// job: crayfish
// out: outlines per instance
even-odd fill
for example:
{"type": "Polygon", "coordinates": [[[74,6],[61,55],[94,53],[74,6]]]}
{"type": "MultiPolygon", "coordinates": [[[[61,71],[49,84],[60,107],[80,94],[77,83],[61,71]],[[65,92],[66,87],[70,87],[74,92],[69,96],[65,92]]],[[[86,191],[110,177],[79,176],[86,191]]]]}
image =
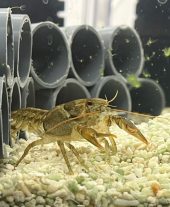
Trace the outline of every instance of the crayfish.
{"type": "Polygon", "coordinates": [[[119,127],[140,140],[146,144],[148,144],[147,140],[137,127],[129,120],[121,116],[114,115],[112,110],[109,106],[110,101],[100,98],[92,98],[90,99],[80,99],[68,102],[57,106],[50,110],[45,110],[34,108],[25,108],[12,112],[12,121],[11,126],[12,134],[16,135],[17,132],[21,130],[25,131],[32,132],[39,138],[28,145],[20,159],[16,162],[15,167],[21,162],[28,153],[30,149],[37,145],[46,144],[53,142],[57,142],[66,163],[69,171],[72,175],[73,172],[66,152],[65,145],[69,148],[77,158],[80,163],[83,164],[83,161],[80,156],[78,152],[71,142],[76,141],[81,141],[86,140],[95,146],[102,151],[110,150],[116,153],[117,149],[115,141],[115,135],[109,132],[109,127],[115,122],[119,127]],[[107,146],[102,144],[103,140],[107,146]]]}

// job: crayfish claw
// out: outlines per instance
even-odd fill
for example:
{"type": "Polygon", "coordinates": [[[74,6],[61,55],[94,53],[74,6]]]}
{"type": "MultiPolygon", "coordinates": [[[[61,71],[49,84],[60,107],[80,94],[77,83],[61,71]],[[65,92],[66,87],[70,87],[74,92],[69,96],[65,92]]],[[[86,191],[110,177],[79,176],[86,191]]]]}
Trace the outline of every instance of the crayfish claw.
{"type": "Polygon", "coordinates": [[[146,144],[150,144],[149,143],[145,137],[137,127],[129,120],[124,117],[120,116],[113,116],[112,115],[111,120],[114,121],[117,125],[118,126],[125,131],[138,139],[146,144]]]}

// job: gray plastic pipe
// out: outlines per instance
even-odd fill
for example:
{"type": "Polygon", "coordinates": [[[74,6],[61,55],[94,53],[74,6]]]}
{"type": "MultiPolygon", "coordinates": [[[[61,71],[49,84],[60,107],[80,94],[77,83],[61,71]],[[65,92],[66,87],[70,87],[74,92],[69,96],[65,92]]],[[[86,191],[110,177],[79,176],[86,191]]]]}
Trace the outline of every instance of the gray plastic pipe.
{"type": "Polygon", "coordinates": [[[101,72],[104,68],[104,54],[103,45],[100,36],[96,30],[92,27],[87,25],[82,25],[80,26],[70,27],[66,27],[64,30],[67,36],[70,45],[71,51],[72,60],[71,63],[71,69],[69,75],[69,77],[73,77],[77,79],[80,83],[86,86],[91,86],[93,85],[99,80],[101,72]]]}
{"type": "Polygon", "coordinates": [[[131,103],[131,99],[129,91],[126,85],[119,77],[112,75],[113,76],[109,76],[101,77],[101,78],[97,83],[96,85],[89,89],[92,97],[97,97],[110,100],[115,96],[116,92],[118,92],[118,94],[113,102],[109,103],[111,105],[115,107],[115,108],[122,109],[127,111],[131,111],[131,107],[132,107],[131,103]]]}
{"type": "Polygon", "coordinates": [[[7,89],[6,83],[6,79],[3,75],[3,77],[0,77],[0,105],[1,109],[0,120],[0,158],[4,158],[5,156],[4,148],[3,144],[5,144],[9,145],[10,143],[10,138],[9,133],[10,135],[9,117],[9,103],[7,89]]]}
{"type": "Polygon", "coordinates": [[[126,79],[128,75],[132,74],[138,76],[142,72],[144,61],[143,54],[143,50],[142,46],[141,41],[137,33],[133,28],[126,26],[122,25],[117,27],[111,28],[105,28],[99,31],[102,37],[104,42],[105,52],[105,72],[104,70],[105,75],[120,75],[126,79]]]}
{"type": "Polygon", "coordinates": [[[69,49],[67,40],[64,33],[63,33],[57,25],[51,22],[40,22],[42,23],[32,24],[33,42],[32,59],[32,63],[31,74],[35,81],[35,85],[36,89],[45,88],[54,88],[62,84],[63,82],[67,77],[69,71],[70,63],[70,49],[69,49]]]}
{"type": "Polygon", "coordinates": [[[13,45],[14,41],[13,36],[13,32],[11,20],[11,12],[10,8],[3,8],[5,9],[0,8],[0,76],[6,75],[7,84],[10,88],[13,82],[14,70],[14,50],[13,45]]]}
{"type": "Polygon", "coordinates": [[[10,112],[18,109],[21,108],[21,93],[19,84],[17,76],[15,79],[14,77],[14,81],[12,86],[9,92],[10,104],[10,112]]]}
{"type": "Polygon", "coordinates": [[[21,89],[21,106],[22,108],[31,107],[35,107],[35,93],[34,82],[32,78],[33,77],[29,77],[27,80],[27,82],[25,86],[23,86],[25,87],[21,89]]]}
{"type": "Polygon", "coordinates": [[[64,84],[54,90],[40,89],[42,90],[36,91],[36,103],[35,101],[36,107],[46,109],[50,109],[54,107],[59,104],[60,104],[77,99],[84,98],[90,98],[90,94],[86,88],[86,87],[79,83],[76,79],[70,78],[68,78],[64,83],[64,84]]]}
{"type": "Polygon", "coordinates": [[[132,100],[132,111],[144,113],[154,115],[159,115],[164,108],[165,106],[165,96],[163,90],[159,84],[154,81],[155,80],[149,79],[140,78],[137,80],[141,83],[141,87],[137,88],[130,88],[130,92],[132,100]]]}
{"type": "Polygon", "coordinates": [[[11,15],[12,19],[13,30],[14,36],[14,48],[15,54],[14,52],[15,57],[14,64],[14,76],[17,77],[18,77],[18,81],[20,85],[20,86],[22,89],[25,85],[27,81],[27,79],[30,73],[31,58],[32,50],[32,42],[31,25],[29,17],[26,15],[20,15],[15,14],[11,15]]]}

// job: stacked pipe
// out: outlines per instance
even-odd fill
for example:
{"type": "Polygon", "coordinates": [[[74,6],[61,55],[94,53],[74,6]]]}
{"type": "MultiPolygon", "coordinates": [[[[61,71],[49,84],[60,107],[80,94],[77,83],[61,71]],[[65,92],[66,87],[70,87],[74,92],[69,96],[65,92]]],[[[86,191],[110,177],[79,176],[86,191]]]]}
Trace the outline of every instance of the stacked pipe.
{"type": "Polygon", "coordinates": [[[10,127],[11,111],[16,110],[22,107],[27,107],[27,104],[34,107],[34,101],[31,102],[30,100],[34,100],[35,90],[30,87],[30,83],[32,84],[32,88],[34,88],[34,83],[32,77],[29,78],[31,62],[32,46],[32,40],[31,23],[29,17],[26,15],[17,15],[11,14],[10,8],[0,9],[0,70],[0,104],[1,108],[0,119],[0,158],[5,157],[5,151],[4,144],[12,145],[10,133],[10,127]]]}
{"type": "Polygon", "coordinates": [[[120,109],[136,111],[156,115],[160,114],[165,105],[164,93],[160,86],[152,80],[140,78],[143,67],[143,52],[140,40],[134,29],[124,26],[119,26],[115,28],[105,28],[98,31],[90,26],[86,25],[64,28],[60,28],[54,23],[49,21],[31,24],[29,17],[27,15],[11,14],[11,9],[0,9],[0,39],[0,61],[1,65],[0,82],[0,104],[2,112],[0,118],[0,131],[1,135],[0,142],[0,158],[5,157],[4,143],[11,145],[10,130],[10,119],[11,111],[16,110],[22,107],[34,107],[49,109],[54,107],[59,104],[76,99],[83,98],[98,97],[103,98],[112,99],[118,91],[118,95],[111,104],[120,109]],[[141,84],[140,88],[135,88],[128,83],[128,75],[135,75],[141,84]]]}

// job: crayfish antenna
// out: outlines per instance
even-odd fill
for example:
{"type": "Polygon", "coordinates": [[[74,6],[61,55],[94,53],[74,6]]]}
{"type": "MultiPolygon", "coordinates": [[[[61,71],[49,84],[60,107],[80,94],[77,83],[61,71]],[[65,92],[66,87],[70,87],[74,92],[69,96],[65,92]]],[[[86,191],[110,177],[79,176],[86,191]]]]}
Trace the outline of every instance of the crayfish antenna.
{"type": "Polygon", "coordinates": [[[106,95],[105,94],[105,98],[109,106],[109,102],[110,103],[115,100],[118,94],[118,90],[117,89],[115,96],[110,100],[108,100],[106,95]]]}

